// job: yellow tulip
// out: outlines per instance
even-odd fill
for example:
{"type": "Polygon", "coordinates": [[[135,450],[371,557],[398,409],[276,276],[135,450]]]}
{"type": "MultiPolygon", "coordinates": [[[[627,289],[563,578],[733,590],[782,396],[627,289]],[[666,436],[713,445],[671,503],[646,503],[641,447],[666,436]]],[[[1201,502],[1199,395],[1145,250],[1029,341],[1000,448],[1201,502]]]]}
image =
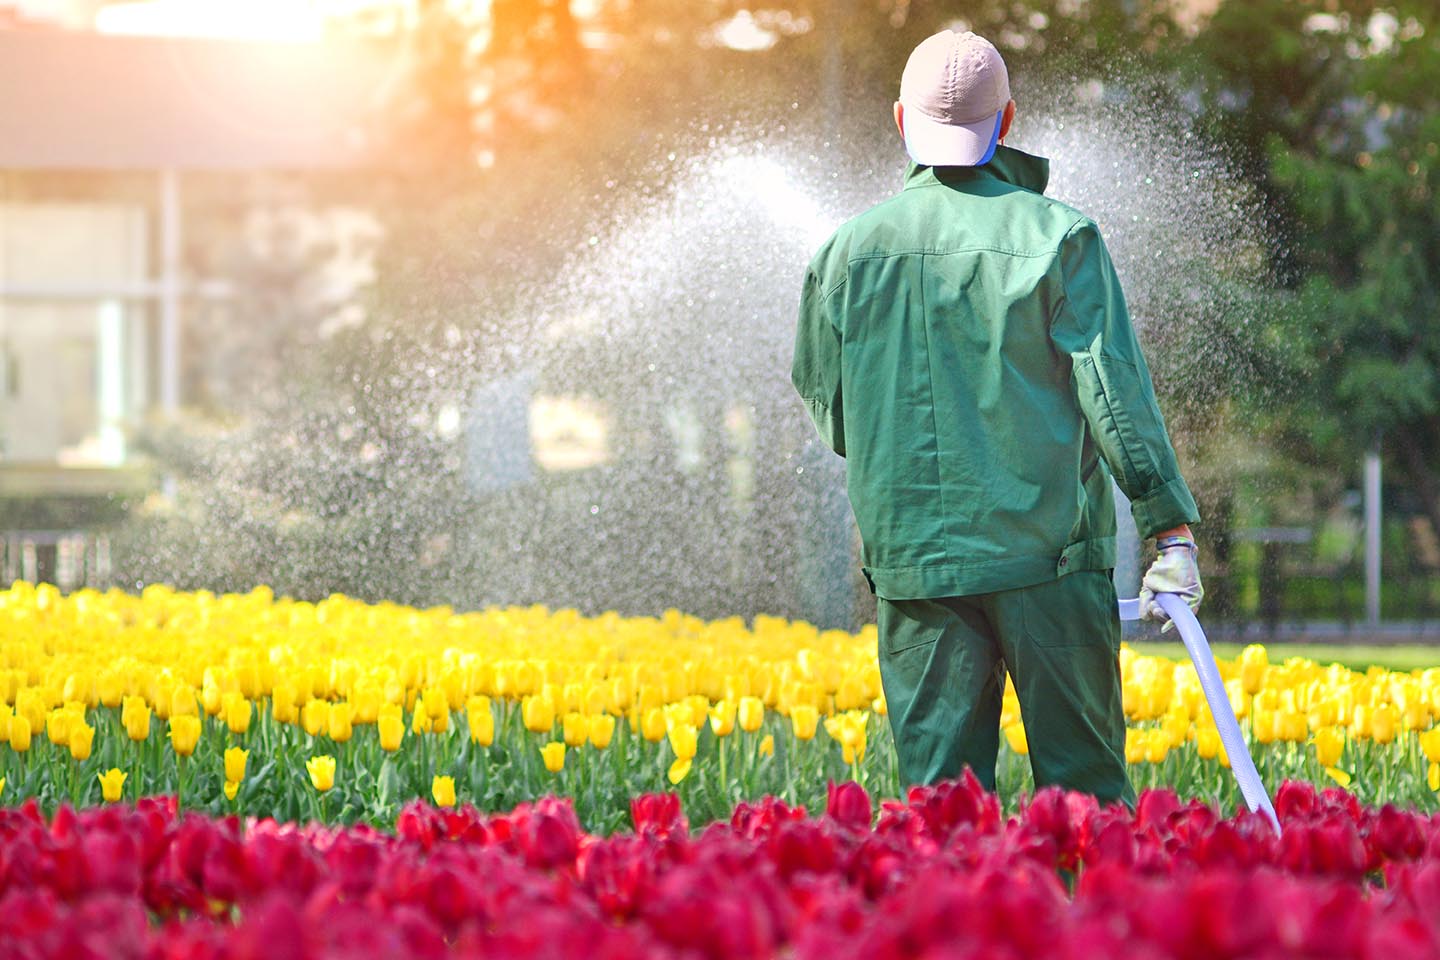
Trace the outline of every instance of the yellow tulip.
{"type": "Polygon", "coordinates": [[[1440,762],[1440,725],[1419,735],[1418,739],[1422,750],[1427,759],[1433,763],[1440,762]]]}
{"type": "Polygon", "coordinates": [[[1145,758],[1147,762],[1157,765],[1163,763],[1170,749],[1169,739],[1162,730],[1146,731],[1145,758]]]}
{"type": "Polygon", "coordinates": [[[449,808],[454,806],[456,802],[455,782],[453,776],[441,776],[437,775],[432,778],[432,796],[437,806],[444,808],[449,808]]]}
{"type": "Polygon", "coordinates": [[[116,802],[120,800],[127,774],[115,767],[105,772],[96,774],[101,785],[102,797],[105,802],[116,802]]]}
{"type": "Polygon", "coordinates": [[[57,746],[68,746],[70,726],[74,718],[71,713],[62,709],[54,709],[47,716],[45,726],[46,737],[53,744],[57,746]]]}
{"type": "Polygon", "coordinates": [[[236,736],[244,735],[248,730],[252,716],[252,703],[237,693],[227,695],[223,710],[225,721],[230,732],[236,736]]]}
{"type": "Polygon", "coordinates": [[[1351,782],[1351,777],[1347,772],[1335,767],[1326,767],[1324,773],[1342,787],[1348,787],[1351,782]]]}
{"type": "Polygon", "coordinates": [[[1322,768],[1334,767],[1340,761],[1345,743],[1344,734],[1337,727],[1327,727],[1316,732],[1311,741],[1315,748],[1316,759],[1322,768]]]}
{"type": "Polygon", "coordinates": [[[729,700],[722,700],[709,709],[709,723],[714,734],[719,737],[726,737],[733,732],[737,717],[737,706],[729,700]]]}
{"type": "Polygon", "coordinates": [[[15,752],[20,753],[28,751],[31,745],[31,725],[27,717],[17,713],[10,721],[9,740],[11,747],[15,752]]]}
{"type": "Polygon", "coordinates": [[[317,737],[328,731],[330,706],[328,702],[318,699],[312,699],[306,702],[301,712],[301,723],[306,733],[311,737],[317,737]]]}
{"type": "MultiPolygon", "coordinates": [[[[14,715],[14,711],[12,707],[2,699],[0,699],[0,743],[8,742],[9,735],[10,721],[14,715]]],[[[0,689],[0,697],[3,697],[3,689],[0,689]]],[[[4,687],[1,683],[0,687],[4,687]]]]}
{"type": "Polygon", "coordinates": [[[93,679],[87,674],[73,674],[67,678],[63,687],[63,697],[65,701],[78,701],[93,707],[98,701],[94,693],[94,686],[93,679]]]}
{"type": "Polygon", "coordinates": [[[697,750],[698,742],[698,732],[693,726],[675,725],[668,730],[668,736],[670,744],[677,758],[684,760],[690,760],[694,758],[697,750]]]}
{"type": "Polygon", "coordinates": [[[1011,750],[1018,755],[1028,755],[1028,740],[1023,725],[1018,722],[1004,728],[1006,739],[1011,750]]]}
{"type": "Polygon", "coordinates": [[[472,697],[467,701],[466,710],[467,721],[472,742],[483,747],[489,747],[493,742],[495,731],[495,721],[488,697],[472,697]]]}
{"type": "Polygon", "coordinates": [[[678,785],[688,774],[692,767],[693,760],[685,757],[674,761],[669,768],[667,774],[669,782],[673,785],[678,785]]]}
{"type": "Polygon", "coordinates": [[[77,761],[84,761],[90,757],[95,733],[94,729],[82,720],[77,723],[73,723],[69,730],[69,748],[73,759],[77,761]]]}
{"type": "Polygon", "coordinates": [[[3,796],[4,789],[6,784],[6,777],[0,777],[0,796],[3,796]]]}
{"type": "Polygon", "coordinates": [[[189,715],[198,717],[200,709],[193,690],[189,685],[181,684],[172,689],[169,705],[169,713],[171,717],[183,715],[189,715]]]}
{"type": "Polygon", "coordinates": [[[791,707],[790,716],[793,732],[797,739],[808,741],[814,737],[819,721],[819,713],[815,707],[807,704],[802,704],[791,707]]]}
{"type": "Polygon", "coordinates": [[[1125,738],[1125,758],[1127,764],[1137,764],[1145,758],[1146,740],[1143,730],[1133,727],[1127,727],[1125,738]]]}
{"type": "Polygon", "coordinates": [[[1262,645],[1252,644],[1243,649],[1240,659],[1240,675],[1242,686],[1246,694],[1253,696],[1261,690],[1269,664],[1267,652],[1262,645]]]}
{"type": "MultiPolygon", "coordinates": [[[[1436,792],[1440,792],[1440,762],[1431,761],[1428,767],[1427,774],[1427,784],[1432,791],[1436,792]]],[[[0,779],[0,789],[3,789],[3,779],[0,779]]]]}
{"type": "Polygon", "coordinates": [[[1218,729],[1212,725],[1207,724],[1196,727],[1195,742],[1198,756],[1202,759],[1208,760],[1216,758],[1220,750],[1221,744],[1218,729]]]}
{"type": "Polygon", "coordinates": [[[354,711],[353,722],[357,724],[367,724],[376,722],[382,701],[381,696],[381,691],[373,685],[362,681],[355,687],[350,698],[354,705],[354,711]]]}
{"type": "Polygon", "coordinates": [[[739,725],[744,732],[751,733],[758,731],[763,724],[765,711],[764,703],[757,697],[751,696],[744,696],[739,701],[737,711],[739,725]]]}
{"type": "Polygon", "coordinates": [[[540,750],[545,767],[550,773],[559,773],[564,767],[567,746],[562,742],[549,742],[540,750]]]}
{"type": "Polygon", "coordinates": [[[405,727],[403,720],[393,715],[381,715],[377,722],[377,727],[380,745],[382,749],[388,752],[394,752],[398,750],[404,737],[405,727]]]}
{"type": "Polygon", "coordinates": [[[434,722],[449,715],[449,699],[444,689],[439,687],[429,687],[424,690],[421,699],[425,711],[434,722]]]}
{"type": "Polygon", "coordinates": [[[666,737],[666,718],[664,712],[661,708],[651,708],[644,712],[641,722],[641,731],[644,739],[650,742],[658,742],[666,737]]]}
{"type": "Polygon", "coordinates": [[[858,711],[849,711],[834,715],[825,719],[824,726],[827,733],[842,745],[842,757],[847,764],[852,764],[863,758],[866,742],[866,724],[865,715],[858,711]]]}
{"type": "Polygon", "coordinates": [[[577,748],[583,745],[588,738],[588,724],[585,716],[577,712],[570,712],[564,715],[562,723],[562,735],[567,746],[577,748]]]}
{"type": "Polygon", "coordinates": [[[555,720],[555,712],[553,702],[547,697],[533,695],[525,697],[522,701],[522,719],[527,730],[536,733],[548,733],[552,731],[555,720]]]}
{"type": "Polygon", "coordinates": [[[588,734],[590,743],[597,749],[606,749],[611,743],[616,727],[616,718],[610,714],[596,714],[588,718],[588,734]]]}
{"type": "Polygon", "coordinates": [[[351,739],[353,731],[352,723],[353,709],[347,701],[340,701],[330,705],[328,713],[328,735],[331,740],[337,743],[344,743],[351,739]]]}
{"type": "Polygon", "coordinates": [[[1292,743],[1300,743],[1305,742],[1308,726],[1305,715],[1295,711],[1283,710],[1278,715],[1280,739],[1292,743]]]}
{"type": "Polygon", "coordinates": [[[248,751],[237,747],[229,747],[224,754],[224,765],[225,779],[237,783],[244,780],[248,756],[248,751]]]}
{"type": "Polygon", "coordinates": [[[122,704],[124,687],[123,678],[118,671],[111,669],[101,673],[97,686],[98,702],[109,708],[113,708],[122,704]]]}
{"type": "Polygon", "coordinates": [[[272,718],[279,723],[294,724],[300,718],[296,708],[299,697],[299,691],[292,681],[282,680],[274,686],[271,701],[271,708],[272,718]]]}
{"type": "Polygon", "coordinates": [[[1261,710],[1258,705],[1251,719],[1254,738],[1259,743],[1268,745],[1276,741],[1279,737],[1279,714],[1272,710],[1261,710]]]}
{"type": "Polygon", "coordinates": [[[774,739],[773,735],[767,734],[761,741],[758,747],[758,751],[760,755],[773,757],[774,753],[774,739]]]}
{"type": "Polygon", "coordinates": [[[169,737],[173,749],[177,756],[188,756],[192,755],[201,733],[201,723],[198,716],[187,714],[181,715],[172,715],[169,720],[169,737]]]}
{"type": "Polygon", "coordinates": [[[695,727],[700,721],[691,703],[681,702],[668,704],[663,709],[667,727],[680,726],[695,727]]]}
{"type": "Polygon", "coordinates": [[[306,763],[306,768],[313,786],[318,792],[325,793],[333,787],[336,765],[334,758],[328,755],[312,756],[306,763]]]}
{"type": "Polygon", "coordinates": [[[1190,721],[1189,713],[1184,709],[1172,709],[1165,716],[1161,723],[1161,727],[1167,738],[1171,749],[1177,749],[1189,739],[1190,721]]]}
{"type": "Polygon", "coordinates": [[[224,785],[224,793],[227,800],[234,801],[238,793],[239,786],[239,782],[227,780],[224,785]]]}
{"type": "Polygon", "coordinates": [[[1395,738],[1397,731],[1397,714],[1395,709],[1390,703],[1385,703],[1376,707],[1371,715],[1370,732],[1372,739],[1377,743],[1382,745],[1391,743],[1395,738]]]}

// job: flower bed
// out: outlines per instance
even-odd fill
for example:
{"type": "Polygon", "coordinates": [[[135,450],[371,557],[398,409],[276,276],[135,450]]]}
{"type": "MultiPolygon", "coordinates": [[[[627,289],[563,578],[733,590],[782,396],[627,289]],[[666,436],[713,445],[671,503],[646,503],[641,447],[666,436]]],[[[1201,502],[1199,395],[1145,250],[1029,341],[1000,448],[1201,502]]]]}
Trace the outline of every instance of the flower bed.
{"type": "MultiPolygon", "coordinates": [[[[853,634],[767,617],[707,622],[672,610],[657,618],[583,617],[573,610],[495,609],[463,614],[330,597],[316,604],[275,597],[266,588],[224,597],[151,586],[138,596],[15,584],[0,601],[0,805],[37,797],[45,811],[168,793],[204,812],[385,825],[416,797],[500,811],[554,792],[571,796],[583,825],[601,834],[625,824],[631,796],[676,788],[698,822],[727,817],[736,801],[774,794],[793,804],[820,805],[827,780],[855,779],[882,797],[901,790],[876,658],[874,627],[853,634]]],[[[1440,777],[1440,670],[1361,672],[1295,659],[1273,664],[1262,646],[1219,665],[1264,779],[1348,784],[1361,800],[1436,810],[1440,777]]],[[[1239,798],[1192,665],[1120,650],[1131,779],[1140,787],[1164,785],[1232,810],[1239,798]]],[[[999,786],[1007,802],[1030,789],[1026,738],[1012,687],[1004,698],[999,786]]]]}
{"type": "Polygon", "coordinates": [[[75,812],[65,807],[47,821],[35,804],[0,811],[0,946],[12,958],[310,958],[394,956],[806,958],[1016,957],[1370,957],[1399,960],[1440,955],[1440,818],[1390,808],[1363,807],[1341,790],[1286,783],[1276,796],[1283,837],[1249,813],[1225,820],[1200,802],[1182,802],[1170,791],[1145,791],[1135,813],[1055,790],[1042,791],[1017,816],[1005,817],[998,800],[968,778],[911,792],[874,813],[870,797],[854,782],[830,787],[825,814],[815,819],[773,798],[737,806],[730,817],[691,835],[676,795],[645,795],[632,802],[633,830],[603,838],[584,833],[568,799],[545,798],[498,816],[412,803],[400,814],[393,834],[364,827],[301,826],[176,813],[173,797],[75,812]]]}

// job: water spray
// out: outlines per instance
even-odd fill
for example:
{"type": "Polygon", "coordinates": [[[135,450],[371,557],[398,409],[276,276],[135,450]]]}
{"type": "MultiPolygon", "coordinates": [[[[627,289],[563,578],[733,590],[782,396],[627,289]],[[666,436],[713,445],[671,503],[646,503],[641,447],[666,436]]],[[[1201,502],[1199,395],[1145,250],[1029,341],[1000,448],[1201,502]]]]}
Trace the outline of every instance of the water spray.
{"type": "MultiPolygon", "coordinates": [[[[1163,593],[1155,595],[1157,602],[1174,623],[1195,668],[1227,755],[1249,810],[1262,812],[1277,834],[1281,834],[1281,827],[1268,794],[1250,755],[1206,637],[1198,621],[1185,601],[1177,595],[1163,593]]],[[[1142,617],[1138,598],[1119,600],[1119,615],[1121,620],[1138,620],[1142,617]]]]}

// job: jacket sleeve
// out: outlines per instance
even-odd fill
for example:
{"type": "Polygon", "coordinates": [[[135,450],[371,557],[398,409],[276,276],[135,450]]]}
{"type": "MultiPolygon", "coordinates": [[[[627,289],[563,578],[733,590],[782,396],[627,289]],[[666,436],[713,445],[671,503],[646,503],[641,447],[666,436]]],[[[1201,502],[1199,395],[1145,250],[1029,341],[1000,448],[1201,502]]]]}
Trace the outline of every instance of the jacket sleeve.
{"type": "Polygon", "coordinates": [[[819,277],[813,268],[807,271],[802,292],[792,368],[792,381],[822,439],[837,455],[845,456],[841,364],[841,340],[839,332],[829,319],[819,277]]]}
{"type": "Polygon", "coordinates": [[[1063,293],[1052,320],[1051,336],[1058,349],[1072,360],[1072,383],[1080,408],[1112,474],[1132,505],[1132,513],[1140,535],[1145,538],[1200,518],[1194,499],[1179,471],[1177,460],[1155,397],[1151,377],[1137,341],[1114,268],[1096,224],[1083,218],[1067,234],[1059,251],[1063,293]]]}

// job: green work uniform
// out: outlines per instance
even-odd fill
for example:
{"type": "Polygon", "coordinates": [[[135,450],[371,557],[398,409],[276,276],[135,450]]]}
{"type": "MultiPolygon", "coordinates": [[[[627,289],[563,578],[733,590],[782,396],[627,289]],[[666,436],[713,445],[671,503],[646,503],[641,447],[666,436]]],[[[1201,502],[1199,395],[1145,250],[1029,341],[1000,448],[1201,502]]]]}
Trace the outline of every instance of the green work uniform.
{"type": "Polygon", "coordinates": [[[1119,627],[1108,575],[1115,562],[1115,512],[1111,476],[1126,493],[1141,537],[1199,519],[1194,499],[1181,476],[1112,264],[1095,223],[1073,209],[1043,196],[1048,161],[1002,146],[983,167],[909,167],[903,192],[841,226],[810,262],[802,293],[792,378],[823,440],[847,461],[847,487],[862,539],[862,566],[880,601],[880,665],[905,780],[916,783],[955,774],[963,762],[992,783],[997,732],[982,736],[970,728],[993,726],[986,687],[1002,663],[1015,679],[1038,784],[1056,782],[1105,797],[1130,796],[1123,769],[1123,728],[1115,654],[1119,627]],[[964,651],[934,650],[923,670],[914,669],[921,634],[938,644],[968,646],[964,651]],[[1052,765],[1042,735],[1077,758],[1052,765]]]}

